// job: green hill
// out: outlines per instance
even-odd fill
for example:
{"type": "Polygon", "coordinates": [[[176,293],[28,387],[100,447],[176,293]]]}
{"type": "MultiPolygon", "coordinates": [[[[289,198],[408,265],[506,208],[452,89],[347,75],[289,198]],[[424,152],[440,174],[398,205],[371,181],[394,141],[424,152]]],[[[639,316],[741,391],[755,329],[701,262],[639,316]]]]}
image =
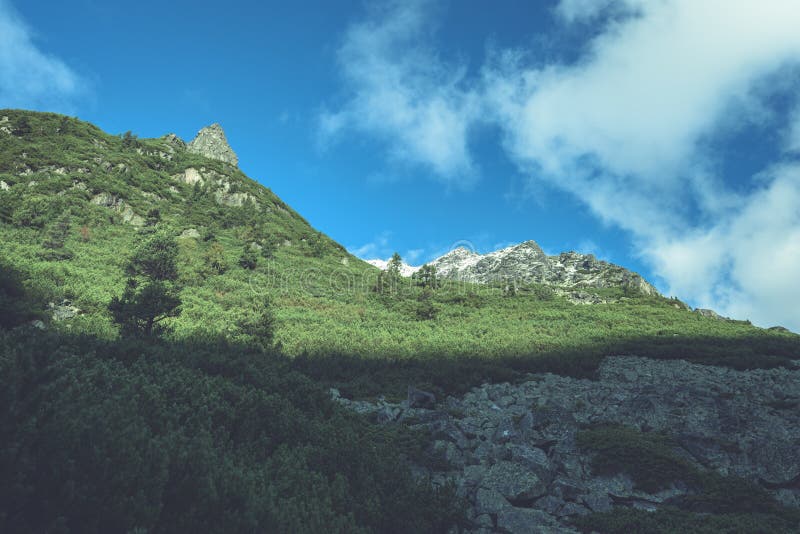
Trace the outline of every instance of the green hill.
{"type": "Polygon", "coordinates": [[[485,381],[515,380],[534,370],[590,377],[604,355],[622,354],[681,359],[742,369],[787,365],[800,351],[800,338],[792,333],[762,330],[744,322],[717,320],[689,312],[678,301],[612,288],[590,290],[615,302],[579,306],[533,283],[509,293],[503,286],[443,282],[434,291],[405,278],[390,281],[309,224],[268,189],[244,175],[235,165],[194,153],[175,135],[154,139],[110,135],[83,121],[53,114],[3,109],[0,113],[0,319],[0,378],[5,386],[0,434],[10,437],[2,450],[0,530],[165,532],[189,530],[257,531],[441,531],[457,517],[458,503],[452,494],[415,481],[402,465],[410,456],[424,463],[419,436],[400,429],[376,429],[330,402],[325,391],[336,386],[346,397],[402,396],[411,384],[441,395],[462,392],[485,381]],[[125,291],[131,260],[153,236],[166,236],[177,244],[175,289],[181,302],[180,313],[163,321],[164,332],[157,340],[122,336],[108,305],[125,291]],[[274,331],[275,346],[261,342],[259,326],[274,331]]]}
{"type": "MultiPolygon", "coordinates": [[[[245,176],[235,166],[192,153],[174,136],[152,139],[108,135],[90,124],[58,115],[5,110],[5,131],[0,132],[0,181],[6,184],[0,194],[0,256],[28,276],[28,284],[48,302],[70,301],[81,313],[66,324],[71,332],[86,332],[109,340],[118,335],[106,307],[113,296],[121,294],[126,278],[124,267],[134,249],[151,228],[144,226],[149,215],[157,216],[156,226],[178,238],[182,312],[172,323],[174,339],[223,336],[233,341],[245,337],[237,326],[246,312],[261,305],[265,296],[272,299],[277,322],[276,337],[288,356],[336,358],[341,362],[390,359],[402,367],[413,367],[424,360],[439,368],[441,357],[470,360],[473,367],[489,361],[488,374],[506,375],[514,370],[540,370],[543,366],[578,373],[590,372],[601,355],[623,352],[707,360],[745,367],[774,364],[787,354],[780,347],[796,342],[792,335],[764,331],[744,323],[719,321],[692,314],[672,300],[633,294],[614,304],[577,306],[538,287],[523,287],[510,299],[500,287],[451,283],[431,296],[437,318],[421,322],[417,313],[422,290],[402,280],[392,296],[372,292],[379,271],[349,254],[309,224],[269,190],[245,176]],[[65,213],[69,217],[63,257],[44,245],[65,213]],[[257,264],[252,270],[238,265],[244,250],[251,247],[257,264]]],[[[439,386],[460,388],[475,385],[447,371],[440,376],[427,376],[439,386]]],[[[595,290],[606,296],[615,289],[595,290]]]]}

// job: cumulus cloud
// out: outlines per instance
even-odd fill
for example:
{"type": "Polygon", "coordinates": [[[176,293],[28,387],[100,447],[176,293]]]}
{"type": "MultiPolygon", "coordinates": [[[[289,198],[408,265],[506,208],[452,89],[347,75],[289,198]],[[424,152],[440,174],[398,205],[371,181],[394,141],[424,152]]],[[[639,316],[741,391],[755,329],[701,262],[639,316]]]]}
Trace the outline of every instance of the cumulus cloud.
{"type": "MultiPolygon", "coordinates": [[[[637,13],[595,38],[579,63],[525,70],[523,54],[507,54],[487,70],[485,94],[506,130],[508,151],[523,168],[536,169],[535,176],[579,196],[599,218],[631,231],[643,255],[666,283],[668,291],[741,318],[748,317],[762,324],[781,322],[800,330],[795,283],[800,233],[796,199],[798,172],[789,165],[755,176],[748,188],[736,187],[716,174],[704,140],[725,134],[727,129],[769,124],[775,118],[767,103],[759,101],[759,84],[766,78],[780,81],[800,60],[800,37],[792,22],[800,19],[800,6],[796,2],[773,0],[754,8],[750,2],[732,1],[721,10],[718,3],[689,0],[648,2],[627,2],[637,13]]],[[[570,21],[591,15],[576,8],[581,2],[567,1],[570,21]]],[[[789,135],[788,146],[795,147],[796,130],[789,135]]]]}
{"type": "Polygon", "coordinates": [[[445,63],[433,48],[426,44],[427,38],[433,30],[429,13],[436,8],[430,0],[398,0],[374,8],[366,21],[350,27],[338,52],[338,61],[349,92],[346,103],[339,110],[323,112],[320,118],[320,132],[323,142],[331,142],[343,129],[354,129],[389,142],[390,154],[395,160],[427,166],[444,181],[458,187],[469,187],[476,176],[468,145],[470,130],[477,118],[479,110],[477,94],[464,90],[465,68],[457,63],[445,63]]]}
{"type": "Polygon", "coordinates": [[[444,62],[432,46],[432,2],[418,1],[389,4],[349,30],[338,56],[351,93],[341,110],[324,114],[320,125],[328,137],[349,128],[378,136],[390,145],[395,156],[427,165],[448,182],[475,169],[469,150],[469,132],[485,124],[495,124],[504,134],[504,149],[534,184],[543,182],[574,194],[602,221],[626,229],[667,292],[738,318],[749,318],[760,324],[782,323],[799,331],[797,271],[800,255],[800,166],[784,156],[800,150],[800,103],[797,80],[800,59],[799,4],[793,0],[766,0],[755,6],[748,0],[721,3],[701,0],[561,0],[554,10],[555,20],[564,26],[598,24],[578,61],[542,65],[534,50],[493,50],[479,77],[467,78],[463,64],[444,62]],[[713,140],[753,127],[783,129],[783,155],[745,184],[735,184],[719,173],[713,140]],[[771,104],[769,91],[778,88],[796,99],[794,117],[787,128],[779,125],[779,113],[771,104]]]}
{"type": "Polygon", "coordinates": [[[16,12],[8,0],[0,0],[0,107],[11,107],[71,111],[75,100],[84,90],[84,84],[81,78],[61,60],[45,53],[35,44],[33,33],[16,12]]]}

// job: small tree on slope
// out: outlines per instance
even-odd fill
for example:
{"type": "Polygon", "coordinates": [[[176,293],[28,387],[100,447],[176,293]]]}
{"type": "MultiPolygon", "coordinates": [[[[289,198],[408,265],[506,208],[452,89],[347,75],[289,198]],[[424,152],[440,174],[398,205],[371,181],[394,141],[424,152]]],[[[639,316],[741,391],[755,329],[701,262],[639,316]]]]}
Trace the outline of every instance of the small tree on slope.
{"type": "Polygon", "coordinates": [[[109,305],[109,309],[115,322],[120,325],[123,335],[142,335],[149,336],[165,329],[161,324],[166,318],[179,316],[181,303],[178,293],[178,288],[175,282],[178,278],[177,263],[178,248],[174,238],[165,234],[156,234],[142,244],[135,252],[127,268],[129,278],[122,296],[113,298],[109,305]]]}

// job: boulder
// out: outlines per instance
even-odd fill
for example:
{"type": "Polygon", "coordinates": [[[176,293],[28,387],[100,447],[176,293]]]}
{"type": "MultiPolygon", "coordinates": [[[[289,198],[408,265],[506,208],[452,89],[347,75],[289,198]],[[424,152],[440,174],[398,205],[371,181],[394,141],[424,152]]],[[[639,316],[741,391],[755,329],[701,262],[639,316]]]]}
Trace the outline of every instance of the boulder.
{"type": "Polygon", "coordinates": [[[541,496],[547,492],[547,488],[543,481],[534,473],[521,465],[510,461],[500,461],[491,467],[481,483],[484,487],[495,490],[510,502],[531,500],[541,496]]]}
{"type": "Polygon", "coordinates": [[[48,303],[48,309],[50,312],[54,321],[64,321],[75,317],[79,314],[81,310],[73,305],[69,300],[63,300],[59,305],[52,302],[48,303]]]}
{"type": "Polygon", "coordinates": [[[435,408],[436,403],[435,394],[418,389],[413,386],[409,386],[407,390],[407,403],[409,408],[425,408],[430,409],[435,408]]]}
{"type": "Polygon", "coordinates": [[[189,239],[187,238],[195,239],[200,238],[200,234],[198,230],[194,228],[190,228],[185,230],[180,234],[179,238],[182,239],[189,239]]]}
{"type": "Polygon", "coordinates": [[[512,534],[547,534],[552,533],[577,532],[562,526],[550,515],[540,510],[523,508],[510,507],[499,511],[497,515],[497,527],[503,531],[512,534]]]}
{"type": "Polygon", "coordinates": [[[694,312],[704,317],[721,320],[725,320],[725,318],[721,316],[716,312],[714,310],[701,308],[696,308],[694,312]]]}

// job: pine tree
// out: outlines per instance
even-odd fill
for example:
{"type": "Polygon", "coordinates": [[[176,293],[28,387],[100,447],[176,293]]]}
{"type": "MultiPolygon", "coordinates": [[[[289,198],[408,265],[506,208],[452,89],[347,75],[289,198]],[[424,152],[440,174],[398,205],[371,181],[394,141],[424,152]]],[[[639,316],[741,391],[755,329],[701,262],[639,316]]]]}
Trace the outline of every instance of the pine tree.
{"type": "Polygon", "coordinates": [[[437,317],[439,310],[432,300],[433,294],[431,288],[425,288],[418,298],[418,302],[416,312],[417,318],[420,320],[433,320],[437,317]]]}
{"type": "Polygon", "coordinates": [[[373,290],[378,293],[385,294],[395,294],[400,286],[402,259],[399,253],[395,252],[389,262],[385,271],[380,271],[373,290]]]}
{"type": "Polygon", "coordinates": [[[161,220],[161,214],[159,208],[154,208],[149,210],[147,214],[146,222],[146,226],[151,227],[155,227],[161,220]]]}
{"type": "Polygon", "coordinates": [[[419,270],[412,275],[412,279],[418,286],[432,290],[438,289],[439,285],[436,268],[427,264],[422,266],[419,270]]]}
{"type": "Polygon", "coordinates": [[[399,253],[395,252],[392,257],[388,263],[387,268],[387,272],[389,273],[389,277],[393,279],[399,279],[401,275],[402,259],[399,253]]]}
{"type": "Polygon", "coordinates": [[[44,255],[45,259],[58,261],[68,259],[72,257],[72,253],[64,248],[70,233],[71,227],[71,218],[68,212],[62,215],[48,230],[42,246],[48,250],[44,255]]]}
{"type": "Polygon", "coordinates": [[[243,334],[247,336],[252,344],[265,350],[274,348],[275,319],[272,309],[272,303],[270,298],[266,297],[255,305],[244,318],[238,321],[238,325],[243,334]]]}
{"type": "Polygon", "coordinates": [[[228,265],[224,255],[224,247],[218,242],[213,242],[205,254],[205,259],[207,266],[213,273],[222,274],[227,270],[228,265]]]}
{"type": "Polygon", "coordinates": [[[149,336],[165,328],[161,324],[165,319],[179,316],[181,301],[178,295],[179,289],[175,283],[178,277],[177,264],[178,247],[173,237],[164,234],[155,234],[137,248],[126,270],[129,276],[125,289],[120,297],[114,297],[108,307],[115,322],[120,325],[123,335],[142,335],[149,336]]]}
{"type": "Polygon", "coordinates": [[[242,268],[250,270],[254,270],[256,268],[258,261],[258,256],[252,244],[246,244],[244,247],[238,263],[242,268]]]}

